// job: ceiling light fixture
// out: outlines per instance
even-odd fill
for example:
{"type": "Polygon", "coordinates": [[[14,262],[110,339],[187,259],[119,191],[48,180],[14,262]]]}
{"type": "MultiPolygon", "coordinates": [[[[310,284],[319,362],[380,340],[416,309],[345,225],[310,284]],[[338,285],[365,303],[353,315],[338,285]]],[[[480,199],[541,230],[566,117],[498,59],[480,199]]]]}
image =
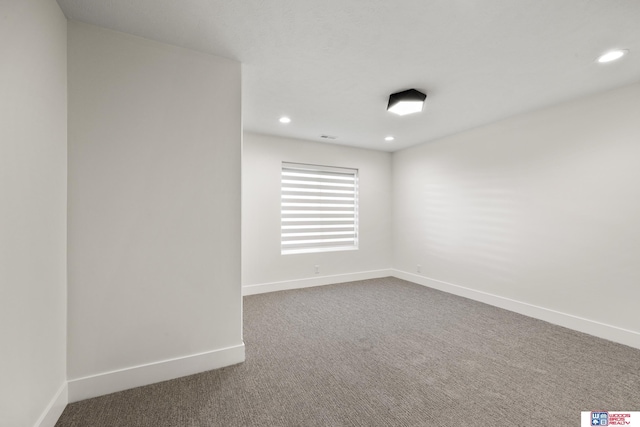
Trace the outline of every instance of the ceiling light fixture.
{"type": "Polygon", "coordinates": [[[606,63],[614,61],[621,58],[622,57],[629,52],[627,51],[629,50],[623,50],[619,49],[617,50],[612,50],[607,52],[603,54],[598,57],[597,62],[602,63],[606,63]]]}
{"type": "Polygon", "coordinates": [[[279,121],[280,123],[287,124],[291,122],[291,119],[288,117],[284,116],[279,119],[279,121]]]}
{"type": "Polygon", "coordinates": [[[414,89],[411,89],[396,93],[390,95],[387,110],[398,115],[402,116],[422,111],[423,105],[427,95],[414,89]]]}
{"type": "Polygon", "coordinates": [[[394,140],[394,137],[392,136],[388,136],[384,138],[386,140],[384,141],[390,142],[394,140]]]}

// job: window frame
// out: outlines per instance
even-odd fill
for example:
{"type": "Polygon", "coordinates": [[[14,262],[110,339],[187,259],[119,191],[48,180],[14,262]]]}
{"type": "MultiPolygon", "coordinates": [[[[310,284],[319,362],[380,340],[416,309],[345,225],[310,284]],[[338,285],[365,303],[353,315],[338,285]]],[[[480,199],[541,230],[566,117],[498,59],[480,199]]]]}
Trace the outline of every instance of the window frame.
{"type": "Polygon", "coordinates": [[[359,169],[282,161],[281,165],[280,242],[281,255],[359,250],[359,169]]]}

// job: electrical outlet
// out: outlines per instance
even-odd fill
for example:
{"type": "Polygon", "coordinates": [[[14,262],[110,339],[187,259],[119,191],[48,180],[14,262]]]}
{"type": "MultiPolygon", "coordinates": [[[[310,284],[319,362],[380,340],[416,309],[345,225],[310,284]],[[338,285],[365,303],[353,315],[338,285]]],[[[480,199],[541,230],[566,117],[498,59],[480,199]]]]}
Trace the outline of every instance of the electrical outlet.
{"type": "Polygon", "coordinates": [[[416,269],[417,273],[421,273],[421,266],[422,265],[418,264],[416,269]]]}
{"type": "Polygon", "coordinates": [[[314,269],[315,274],[319,274],[320,270],[320,269],[319,265],[315,265],[315,271],[314,269]]]}

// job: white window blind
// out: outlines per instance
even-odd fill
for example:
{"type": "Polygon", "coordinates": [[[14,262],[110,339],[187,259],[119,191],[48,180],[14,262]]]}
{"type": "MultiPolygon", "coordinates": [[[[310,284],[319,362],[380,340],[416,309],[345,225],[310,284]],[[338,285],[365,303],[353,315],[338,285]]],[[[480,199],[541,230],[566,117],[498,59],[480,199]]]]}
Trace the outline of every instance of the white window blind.
{"type": "Polygon", "coordinates": [[[281,254],[288,254],[358,249],[358,169],[352,169],[300,164],[283,162],[281,180],[281,254]]]}

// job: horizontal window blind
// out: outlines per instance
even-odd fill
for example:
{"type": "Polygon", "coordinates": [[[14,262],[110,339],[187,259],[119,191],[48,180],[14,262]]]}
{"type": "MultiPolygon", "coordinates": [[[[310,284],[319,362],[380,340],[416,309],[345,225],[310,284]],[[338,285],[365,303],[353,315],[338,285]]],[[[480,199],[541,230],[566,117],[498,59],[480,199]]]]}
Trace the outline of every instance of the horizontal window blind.
{"type": "Polygon", "coordinates": [[[283,162],[281,180],[281,254],[287,254],[358,249],[358,170],[354,169],[309,165],[283,162]]]}

